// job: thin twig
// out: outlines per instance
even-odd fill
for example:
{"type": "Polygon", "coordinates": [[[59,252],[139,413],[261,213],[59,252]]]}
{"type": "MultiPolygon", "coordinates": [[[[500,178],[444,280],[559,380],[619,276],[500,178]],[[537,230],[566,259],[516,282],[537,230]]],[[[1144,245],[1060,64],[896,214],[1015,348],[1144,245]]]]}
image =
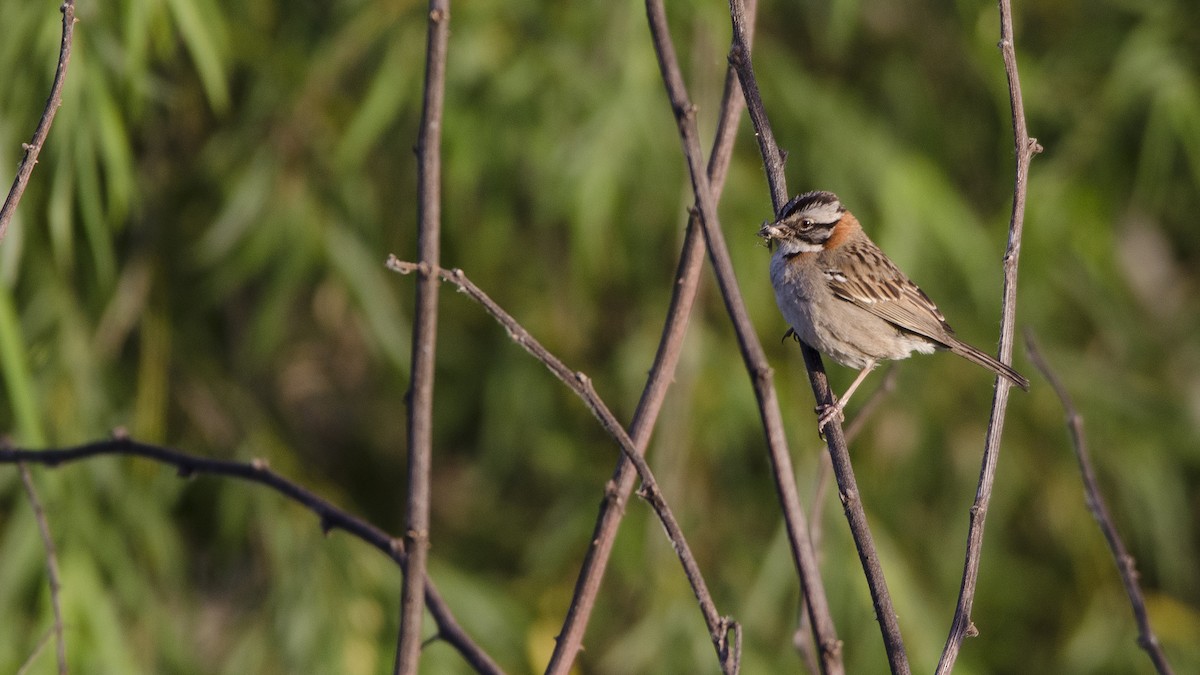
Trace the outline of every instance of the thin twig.
{"type": "Polygon", "coordinates": [[[15,675],[26,675],[33,667],[41,653],[54,637],[54,628],[52,627],[43,632],[37,643],[23,662],[20,667],[16,670],[15,675]]]}
{"type": "MultiPolygon", "coordinates": [[[[857,487],[844,434],[840,423],[835,419],[825,425],[824,431],[831,460],[839,487],[839,493],[868,584],[891,670],[894,674],[908,674],[910,670],[897,619],[857,487]]],[[[745,29],[745,16],[741,0],[729,0],[735,40],[729,57],[739,75],[766,169],[774,209],[777,214],[788,199],[782,156],[776,143],[754,77],[749,46],[740,37],[745,29]]],[[[832,405],[834,401],[820,356],[814,349],[801,343],[802,352],[816,400],[822,405],[832,405]]]]}
{"type": "MultiPolygon", "coordinates": [[[[998,359],[1010,364],[1014,340],[1018,267],[1028,182],[1028,171],[1032,157],[1042,149],[1035,139],[1028,136],[1015,52],[1010,0],[999,0],[1001,37],[999,43],[1009,89],[1016,160],[1014,190],[1007,246],[1004,259],[1002,312],[998,359]]],[[[952,669],[965,637],[977,635],[978,631],[971,619],[971,614],[981,559],[985,521],[995,478],[1010,388],[1007,378],[997,376],[996,385],[983,454],[980,476],[974,503],[970,510],[967,548],[961,585],[955,613],[947,640],[936,671],[940,675],[947,675],[952,669]]]]}
{"type": "MultiPolygon", "coordinates": [[[[374,525],[352,515],[302,486],[271,470],[264,460],[255,460],[250,463],[209,459],[158,446],[132,441],[120,430],[114,438],[74,447],[54,449],[28,450],[0,447],[0,464],[25,463],[56,467],[62,464],[104,456],[135,456],[174,466],[182,479],[201,474],[229,477],[263,485],[298,503],[317,515],[323,532],[341,530],[381,551],[403,568],[407,556],[403,541],[393,537],[374,525]]],[[[504,673],[495,663],[461,628],[431,580],[426,579],[425,602],[437,623],[439,635],[457,650],[477,672],[499,675],[504,673]]]]}
{"type": "MultiPolygon", "coordinates": [[[[606,488],[592,536],[575,585],[574,593],[545,672],[549,675],[564,675],[570,670],[582,648],[583,636],[594,607],[629,495],[637,476],[636,468],[622,454],[606,488]]],[[[704,256],[703,236],[694,218],[689,220],[675,279],[674,289],[658,350],[629,432],[637,451],[644,455],[668,388],[673,380],[688,322],[697,292],[704,256]]]]}
{"type": "Polygon", "coordinates": [[[1038,349],[1032,331],[1027,329],[1024,334],[1027,352],[1035,366],[1046,377],[1064,408],[1066,422],[1082,478],[1086,504],[1098,524],[1112,554],[1130,602],[1135,621],[1138,627],[1137,643],[1148,655],[1159,675],[1169,675],[1173,672],[1159,641],[1151,626],[1143,594],[1139,585],[1135,559],[1129,553],[1110,513],[1097,481],[1084,432],[1082,415],[1078,411],[1066,387],[1050,367],[1038,349]]]}
{"type": "Polygon", "coordinates": [[[595,390],[591,380],[586,374],[572,370],[536,340],[526,329],[468,278],[461,269],[423,269],[424,265],[399,260],[393,254],[387,261],[388,268],[403,274],[427,271],[456,286],[505,328],[511,339],[532,355],[581,398],[608,434],[616,440],[626,458],[634,465],[642,484],[638,494],[648,502],[659,518],[679,558],[699,604],[724,672],[737,673],[737,638],[731,645],[730,634],[740,632],[736,623],[718,613],[696,561],[677,521],[667,503],[650,468],[623,427],[595,390]]]}
{"type": "Polygon", "coordinates": [[[31,505],[43,543],[46,555],[46,564],[51,605],[54,617],[53,632],[56,642],[56,655],[59,675],[65,675],[68,671],[60,596],[60,579],[56,549],[44,511],[28,468],[23,463],[18,466],[24,488],[31,505]]]}
{"type": "Polygon", "coordinates": [[[409,555],[405,567],[401,606],[401,618],[394,672],[400,675],[413,675],[417,672],[423,638],[421,630],[424,607],[423,599],[429,542],[433,399],[437,334],[439,284],[432,271],[438,266],[440,258],[441,196],[441,144],[450,15],[449,0],[430,0],[423,109],[416,151],[418,166],[418,258],[424,266],[416,284],[416,304],[412,337],[412,375],[408,394],[408,438],[406,544],[409,555]]]}
{"type": "Polygon", "coordinates": [[[0,243],[4,239],[10,222],[27,186],[29,179],[48,134],[57,110],[62,104],[61,94],[70,57],[75,23],[75,13],[74,0],[65,0],[60,8],[63,28],[57,67],[50,94],[41,117],[30,142],[23,145],[24,155],[18,167],[17,174],[4,203],[0,210],[0,243]]]}
{"type": "MultiPolygon", "coordinates": [[[[814,638],[821,648],[821,662],[827,673],[841,673],[843,668],[840,656],[841,644],[836,635],[816,560],[807,529],[807,521],[795,484],[795,478],[773,381],[773,374],[746,310],[714,204],[714,197],[705,172],[695,119],[696,110],[688,95],[670,36],[662,0],[647,0],[647,14],[664,84],[675,116],[695,199],[694,211],[699,213],[707,241],[709,256],[727,312],[733,324],[744,363],[753,385],[767,441],[772,470],[786,525],[793,557],[813,621],[814,638]]],[[[735,31],[733,49],[748,49],[742,7],[742,32],[735,31]]],[[[747,82],[738,75],[744,90],[747,82]]]]}
{"type": "MultiPolygon", "coordinates": [[[[644,455],[668,389],[673,379],[697,290],[704,259],[704,241],[698,216],[694,211],[689,217],[671,298],[658,349],[629,431],[638,452],[644,455]]],[[[547,675],[564,675],[574,663],[581,648],[583,636],[593,609],[624,511],[624,506],[633,487],[637,472],[622,454],[618,460],[613,476],[601,504],[593,534],[576,583],[574,593],[546,671],[547,675]]],[[[712,152],[709,158],[707,171],[715,201],[719,198],[726,178],[744,102],[735,72],[727,68],[725,85],[712,152]]],[[[751,0],[750,14],[754,11],[755,0],[751,0]]]]}

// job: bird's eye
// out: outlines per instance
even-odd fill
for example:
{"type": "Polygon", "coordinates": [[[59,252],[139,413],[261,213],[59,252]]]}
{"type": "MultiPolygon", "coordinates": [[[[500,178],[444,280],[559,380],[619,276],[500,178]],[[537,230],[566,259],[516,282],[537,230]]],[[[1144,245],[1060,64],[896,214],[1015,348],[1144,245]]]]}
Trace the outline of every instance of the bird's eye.
{"type": "Polygon", "coordinates": [[[814,223],[812,219],[808,218],[802,218],[799,222],[800,230],[809,230],[813,227],[814,223]]]}

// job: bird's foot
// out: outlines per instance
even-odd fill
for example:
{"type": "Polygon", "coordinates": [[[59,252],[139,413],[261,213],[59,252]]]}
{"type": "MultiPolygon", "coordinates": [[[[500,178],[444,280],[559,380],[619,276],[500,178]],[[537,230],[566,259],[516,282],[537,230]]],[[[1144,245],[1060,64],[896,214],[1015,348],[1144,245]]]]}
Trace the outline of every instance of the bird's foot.
{"type": "Polygon", "coordinates": [[[836,419],[839,423],[845,420],[842,402],[835,400],[835,404],[824,404],[816,407],[815,411],[818,415],[818,428],[820,436],[824,439],[824,430],[827,424],[828,424],[836,419]]]}

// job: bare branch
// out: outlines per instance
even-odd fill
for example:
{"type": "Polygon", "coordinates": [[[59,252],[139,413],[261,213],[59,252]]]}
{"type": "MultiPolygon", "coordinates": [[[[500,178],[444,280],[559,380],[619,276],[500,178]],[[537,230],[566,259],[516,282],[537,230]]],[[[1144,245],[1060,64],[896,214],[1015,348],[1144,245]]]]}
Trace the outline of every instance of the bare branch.
{"type": "Polygon", "coordinates": [[[738,637],[731,645],[730,634],[740,632],[736,623],[718,613],[690,548],[649,467],[622,426],[595,390],[589,377],[584,373],[572,370],[551,353],[508,313],[466,277],[461,269],[427,269],[424,264],[402,261],[391,255],[387,263],[388,268],[403,274],[415,272],[434,274],[452,284],[484,308],[487,313],[503,326],[513,340],[541,363],[581,398],[608,434],[616,440],[626,458],[633,464],[642,482],[639,495],[649,503],[659,518],[679,558],[698,601],[724,672],[737,673],[738,637]]]}
{"type": "Polygon", "coordinates": [[[46,140],[55,115],[62,103],[61,94],[71,53],[75,20],[74,0],[65,0],[60,8],[63,26],[58,63],[50,94],[31,141],[23,145],[24,155],[18,167],[17,174],[4,203],[0,210],[0,243],[4,239],[10,222],[27,186],[31,174],[46,140]]]}
{"type": "Polygon", "coordinates": [[[397,674],[416,675],[423,639],[421,632],[429,539],[434,371],[437,345],[438,283],[433,271],[439,265],[441,214],[441,137],[449,31],[449,0],[430,0],[423,109],[416,151],[418,162],[418,257],[424,266],[416,285],[416,305],[412,337],[412,377],[408,394],[408,428],[407,505],[405,538],[409,554],[405,567],[401,606],[401,618],[395,667],[397,674]]]}
{"type": "MultiPolygon", "coordinates": [[[[770,457],[794,559],[812,618],[816,642],[820,645],[821,661],[828,674],[842,672],[840,656],[841,643],[837,640],[815,557],[807,529],[807,522],[797,491],[771,370],[746,310],[713,202],[714,197],[704,171],[695,118],[695,108],[688,96],[667,24],[662,0],[647,0],[647,13],[663,80],[674,113],[691,179],[695,201],[694,211],[699,214],[707,240],[709,255],[726,308],[732,321],[746,368],[751,377],[767,438],[770,457]]],[[[745,45],[748,37],[743,33],[734,37],[745,45]]]]}
{"type": "MultiPolygon", "coordinates": [[[[403,541],[395,538],[370,523],[352,515],[302,486],[272,471],[264,460],[255,460],[250,463],[209,459],[158,446],[141,443],[129,439],[121,430],[114,438],[74,447],[56,449],[28,450],[0,447],[0,464],[25,463],[56,467],[62,464],[104,456],[135,456],[174,466],[181,478],[204,474],[234,478],[266,486],[318,515],[322,531],[342,530],[381,551],[403,568],[407,557],[403,541]]],[[[463,630],[431,581],[426,579],[425,602],[437,623],[439,636],[456,649],[471,666],[481,673],[502,675],[503,671],[493,661],[463,630]]]]}
{"type": "Polygon", "coordinates": [[[57,663],[59,675],[65,675],[68,671],[60,596],[60,579],[57,555],[54,543],[44,511],[28,468],[20,463],[19,468],[22,482],[33,511],[43,543],[46,554],[46,563],[51,604],[54,617],[53,632],[55,638],[57,663]]]}
{"type": "MultiPolygon", "coordinates": [[[[697,213],[693,211],[690,215],[676,273],[672,296],[657,352],[629,431],[638,452],[644,455],[668,389],[673,379],[697,290],[704,257],[704,241],[697,213]]],[[[633,487],[636,471],[623,455],[618,460],[612,480],[603,500],[587,553],[582,564],[572,600],[546,671],[547,675],[564,675],[574,662],[582,645],[582,638],[593,609],[624,511],[624,506],[633,487]]],[[[707,170],[715,201],[719,199],[725,180],[744,103],[736,75],[728,68],[715,138],[707,170]]]]}
{"type": "MultiPolygon", "coordinates": [[[[1041,151],[1041,146],[1028,135],[1015,53],[1010,0],[999,0],[1001,32],[1000,46],[1009,88],[1016,160],[1014,193],[1004,268],[1001,329],[998,360],[1011,364],[1015,327],[1017,276],[1028,181],[1028,170],[1033,155],[1041,151]]],[[[982,550],[984,526],[995,477],[1009,393],[1011,385],[1006,378],[997,376],[996,385],[983,455],[980,477],[974,503],[970,510],[967,548],[958,602],[948,637],[936,671],[940,675],[946,675],[951,671],[965,637],[976,635],[978,631],[970,619],[982,550]]]]}
{"type": "Polygon", "coordinates": [[[1135,559],[1129,553],[1110,513],[1099,487],[1090,457],[1083,426],[1083,418],[1076,408],[1066,387],[1052,370],[1038,349],[1032,331],[1027,329],[1024,334],[1027,352],[1034,364],[1050,383],[1064,408],[1066,422],[1082,478],[1087,506],[1097,522],[1113,556],[1130,602],[1139,633],[1137,643],[1148,655],[1159,675],[1169,675],[1173,672],[1160,643],[1151,626],[1143,594],[1139,585],[1135,559]]]}
{"type": "MultiPolygon", "coordinates": [[[[824,432],[845,512],[868,583],[892,673],[906,673],[910,671],[898,623],[858,490],[841,424],[834,419],[824,427],[824,432]]],[[[741,0],[731,0],[730,5],[734,36],[734,45],[729,57],[739,75],[766,169],[774,209],[777,214],[788,199],[781,152],[776,145],[754,76],[749,46],[741,37],[745,30],[744,9],[741,0]]],[[[832,405],[834,401],[820,356],[814,349],[801,343],[802,352],[816,400],[822,405],[832,405]]]]}

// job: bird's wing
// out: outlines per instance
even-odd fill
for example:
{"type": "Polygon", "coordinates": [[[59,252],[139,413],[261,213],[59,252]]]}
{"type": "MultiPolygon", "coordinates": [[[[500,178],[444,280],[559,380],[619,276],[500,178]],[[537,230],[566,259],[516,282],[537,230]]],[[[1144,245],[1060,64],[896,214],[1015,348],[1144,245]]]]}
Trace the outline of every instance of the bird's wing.
{"type": "Polygon", "coordinates": [[[920,335],[946,346],[953,337],[953,331],[937,307],[924,292],[901,271],[874,245],[850,245],[838,258],[822,266],[826,281],[836,297],[849,302],[891,323],[902,330],[920,335]]]}

